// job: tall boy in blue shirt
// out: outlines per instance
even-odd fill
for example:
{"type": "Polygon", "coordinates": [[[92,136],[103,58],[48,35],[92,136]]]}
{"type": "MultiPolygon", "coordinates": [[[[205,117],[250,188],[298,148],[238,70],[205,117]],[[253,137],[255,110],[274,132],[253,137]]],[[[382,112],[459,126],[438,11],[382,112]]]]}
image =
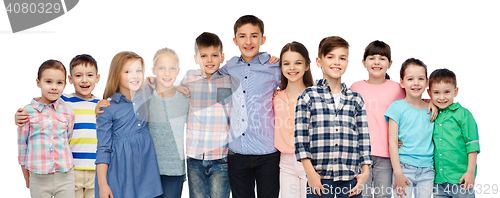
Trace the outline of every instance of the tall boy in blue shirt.
{"type": "Polygon", "coordinates": [[[279,85],[280,79],[280,70],[278,64],[269,64],[269,55],[265,52],[259,52],[260,45],[265,44],[264,27],[263,21],[252,15],[246,15],[239,18],[234,25],[235,36],[232,41],[240,48],[241,56],[232,58],[219,71],[229,74],[237,80],[232,81],[233,97],[232,95],[233,109],[230,121],[230,129],[228,163],[228,170],[233,198],[248,197],[255,197],[254,188],[257,182],[257,197],[279,197],[279,166],[280,154],[274,146],[274,114],[272,106],[273,93],[279,85]]]}

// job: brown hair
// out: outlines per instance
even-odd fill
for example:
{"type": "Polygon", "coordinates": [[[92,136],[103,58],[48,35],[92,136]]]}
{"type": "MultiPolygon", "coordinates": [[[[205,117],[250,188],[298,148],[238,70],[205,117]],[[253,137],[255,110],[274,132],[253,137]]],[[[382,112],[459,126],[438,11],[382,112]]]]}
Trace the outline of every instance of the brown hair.
{"type": "Polygon", "coordinates": [[[114,93],[119,92],[119,87],[121,76],[121,72],[126,62],[131,59],[138,59],[141,61],[143,72],[144,70],[144,62],[142,57],[133,52],[129,51],[124,51],[115,55],[112,60],[110,66],[107,83],[104,91],[103,98],[104,99],[108,98],[114,94],[114,93]]]}
{"type": "Polygon", "coordinates": [[[403,62],[400,72],[400,78],[402,79],[404,78],[405,70],[406,70],[408,66],[413,65],[420,66],[424,68],[425,70],[425,75],[427,79],[427,67],[421,60],[413,58],[410,58],[403,62]]]}
{"type": "Polygon", "coordinates": [[[59,70],[63,72],[64,72],[65,84],[66,82],[66,70],[64,66],[60,61],[51,59],[46,61],[41,64],[38,70],[37,77],[38,80],[41,80],[42,74],[44,70],[49,69],[54,69],[59,70]]]}
{"type": "MultiPolygon", "coordinates": [[[[287,43],[282,49],[280,55],[280,60],[283,60],[283,54],[288,51],[295,52],[299,53],[305,60],[306,67],[309,69],[304,73],[303,80],[304,85],[307,87],[313,86],[314,83],[310,67],[311,60],[310,62],[309,54],[305,46],[298,42],[294,41],[290,43],[287,43]]],[[[283,75],[283,72],[281,72],[281,83],[280,89],[282,90],[286,89],[288,83],[288,79],[283,75]]],[[[282,65],[282,61],[280,61],[279,66],[281,71],[282,65]]]]}
{"type": "Polygon", "coordinates": [[[92,66],[96,68],[96,74],[98,70],[98,69],[96,60],[90,55],[86,54],[81,54],[76,56],[71,60],[70,65],[70,75],[72,75],[72,72],[73,68],[79,65],[89,66],[93,67],[92,66]]]}
{"type": "Polygon", "coordinates": [[[264,34],[264,24],[262,20],[257,17],[253,15],[244,15],[237,20],[234,25],[234,33],[236,36],[237,29],[246,24],[250,24],[249,23],[255,26],[258,26],[263,36],[264,34]]]}
{"type": "MultiPolygon", "coordinates": [[[[387,57],[389,62],[391,61],[391,51],[390,46],[382,41],[376,40],[372,42],[365,48],[364,56],[363,54],[363,60],[367,61],[366,60],[366,59],[368,56],[375,55],[385,56],[387,57]]],[[[390,77],[386,72],[385,77],[385,79],[390,79],[390,77]]]]}
{"type": "Polygon", "coordinates": [[[443,82],[444,83],[450,83],[454,85],[454,87],[457,87],[457,82],[455,73],[450,70],[443,68],[444,69],[439,69],[435,70],[430,74],[429,79],[429,88],[431,88],[432,84],[437,83],[443,82]]]}
{"type": "Polygon", "coordinates": [[[198,36],[195,41],[195,53],[196,55],[199,54],[199,48],[207,48],[212,46],[218,49],[221,54],[223,51],[223,47],[222,42],[218,36],[216,34],[208,32],[204,32],[198,36]]]}
{"type": "Polygon", "coordinates": [[[320,57],[320,58],[326,55],[330,52],[335,48],[339,47],[343,47],[349,49],[349,45],[347,41],[342,38],[338,36],[331,36],[323,39],[321,41],[319,45],[318,53],[318,57],[320,57]]]}

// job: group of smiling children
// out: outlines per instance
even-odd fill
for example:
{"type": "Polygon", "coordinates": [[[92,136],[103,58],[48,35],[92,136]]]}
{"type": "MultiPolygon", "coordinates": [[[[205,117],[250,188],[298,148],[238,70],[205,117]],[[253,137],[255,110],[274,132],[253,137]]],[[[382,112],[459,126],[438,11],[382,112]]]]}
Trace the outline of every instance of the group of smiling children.
{"type": "Polygon", "coordinates": [[[179,86],[173,86],[180,71],[179,60],[174,50],[166,48],[157,51],[153,60],[154,83],[148,86],[144,79],[145,66],[143,58],[130,51],[119,52],[112,60],[102,102],[91,93],[99,79],[96,61],[89,55],[77,55],[70,63],[69,82],[75,85],[75,94],[61,94],[66,84],[66,69],[60,61],[48,60],[39,67],[37,83],[43,94],[15,114],[18,127],[19,162],[32,197],[155,197],[181,197],[182,187],[187,174],[190,197],[228,198],[255,197],[282,197],[391,197],[392,192],[397,197],[451,197],[474,197],[476,162],[479,147],[477,126],[470,112],[453,101],[458,92],[455,74],[447,69],[437,69],[427,79],[427,67],[422,61],[412,58],[405,61],[401,67],[400,83],[389,80],[387,73],[392,64],[390,47],[382,41],[374,41],[366,47],[362,62],[369,74],[369,79],[356,82],[349,88],[340,80],[348,65],[348,42],[337,36],[327,37],[320,41],[316,63],[323,73],[323,78],[313,82],[308,51],[300,42],[287,43],[281,51],[279,60],[258,50],[265,42],[263,22],[255,16],[246,15],[239,18],[234,25],[234,42],[242,54],[229,59],[223,67],[219,68],[224,59],[222,43],[217,35],[205,32],[196,39],[194,59],[201,69],[188,71],[179,86]],[[431,98],[429,104],[421,98],[426,88],[431,98]],[[437,116],[433,123],[428,108],[437,116]]]}

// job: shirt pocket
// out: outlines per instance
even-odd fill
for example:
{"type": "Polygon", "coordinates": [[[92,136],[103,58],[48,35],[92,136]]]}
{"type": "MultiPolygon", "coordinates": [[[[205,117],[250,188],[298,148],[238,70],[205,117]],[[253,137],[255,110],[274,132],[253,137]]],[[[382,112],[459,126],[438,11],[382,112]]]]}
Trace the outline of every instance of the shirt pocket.
{"type": "Polygon", "coordinates": [[[231,99],[231,97],[232,93],[231,88],[227,88],[219,87],[217,89],[217,93],[216,100],[218,104],[225,105],[230,103],[231,99]]]}
{"type": "Polygon", "coordinates": [[[66,117],[62,116],[58,116],[56,117],[57,121],[57,129],[58,133],[62,133],[68,131],[68,127],[69,121],[66,117]]]}
{"type": "Polygon", "coordinates": [[[42,134],[43,134],[43,130],[45,129],[42,119],[41,121],[38,117],[30,117],[29,119],[29,123],[33,130],[31,132],[32,136],[36,136],[42,134]]]}

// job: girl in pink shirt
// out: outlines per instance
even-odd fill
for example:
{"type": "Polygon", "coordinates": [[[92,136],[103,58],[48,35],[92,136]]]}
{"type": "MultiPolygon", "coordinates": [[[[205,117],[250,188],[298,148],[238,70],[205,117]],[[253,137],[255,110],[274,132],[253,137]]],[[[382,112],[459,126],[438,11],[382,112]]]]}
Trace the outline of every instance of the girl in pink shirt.
{"type": "Polygon", "coordinates": [[[294,144],[295,108],[296,102],[299,95],[308,87],[313,85],[313,80],[310,68],[310,61],[308,52],[303,44],[294,41],[285,45],[280,54],[281,84],[280,88],[277,92],[273,99],[273,106],[275,114],[275,137],[274,146],[281,152],[280,165],[280,183],[281,197],[294,198],[305,198],[307,180],[305,171],[301,163],[296,160],[294,144]]]}
{"type": "Polygon", "coordinates": [[[389,76],[386,72],[390,68],[392,63],[390,46],[383,42],[377,40],[372,42],[366,47],[362,61],[369,74],[369,79],[356,82],[352,84],[351,89],[361,94],[365,102],[368,119],[368,123],[370,138],[373,163],[370,169],[370,173],[363,189],[363,198],[380,197],[385,197],[390,198],[392,194],[392,178],[393,172],[389,154],[388,133],[388,125],[385,119],[384,114],[393,101],[400,100],[405,97],[405,92],[397,82],[389,80],[389,76]]]}

